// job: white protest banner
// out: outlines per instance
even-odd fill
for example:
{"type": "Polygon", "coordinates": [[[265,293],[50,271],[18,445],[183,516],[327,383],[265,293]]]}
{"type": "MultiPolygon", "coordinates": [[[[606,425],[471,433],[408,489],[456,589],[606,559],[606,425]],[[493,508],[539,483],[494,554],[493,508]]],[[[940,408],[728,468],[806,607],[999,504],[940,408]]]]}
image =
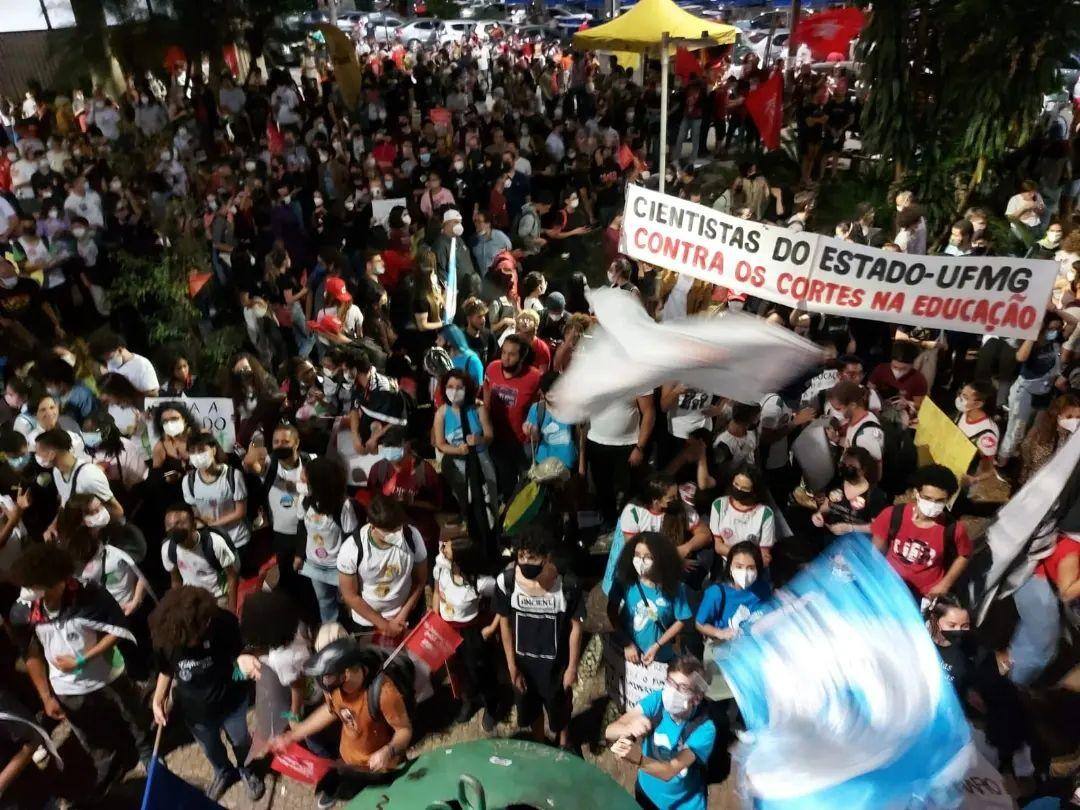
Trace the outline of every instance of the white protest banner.
{"type": "Polygon", "coordinates": [[[605,678],[608,694],[615,698],[619,705],[625,709],[638,703],[649,694],[662,689],[667,677],[667,663],[654,662],[649,666],[634,664],[625,660],[623,648],[609,636],[604,638],[603,651],[605,666],[605,678]]]}
{"type": "MultiPolygon", "coordinates": [[[[148,397],[145,401],[145,409],[149,414],[159,404],[168,402],[179,403],[186,407],[191,414],[196,428],[213,434],[224,452],[232,452],[235,442],[234,406],[231,399],[226,397],[196,397],[192,398],[158,397],[154,398],[148,397]]],[[[147,427],[151,448],[160,438],[152,419],[149,418],[147,427]]]]}
{"type": "Polygon", "coordinates": [[[387,226],[389,214],[394,207],[400,206],[406,207],[406,198],[396,198],[392,199],[380,199],[372,200],[372,225],[387,226]]]}
{"type": "Polygon", "coordinates": [[[735,218],[679,198],[633,185],[627,187],[621,242],[625,253],[632,258],[708,281],[748,295],[813,312],[1006,337],[1036,338],[1059,267],[1054,261],[1012,258],[929,256],[889,252],[838,239],[735,218]]]}

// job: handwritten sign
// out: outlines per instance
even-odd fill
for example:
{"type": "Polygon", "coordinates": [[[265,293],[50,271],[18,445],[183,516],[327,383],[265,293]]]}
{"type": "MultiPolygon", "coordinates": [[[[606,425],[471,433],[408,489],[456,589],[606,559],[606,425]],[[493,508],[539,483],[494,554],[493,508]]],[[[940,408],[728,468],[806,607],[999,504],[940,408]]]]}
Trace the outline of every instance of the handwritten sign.
{"type": "Polygon", "coordinates": [[[885,251],[830,237],[735,218],[699,204],[631,184],[627,189],[620,249],[631,258],[682,273],[758,298],[813,312],[1006,337],[1036,338],[1058,269],[1054,261],[1009,257],[914,255],[885,251]]]}
{"type": "Polygon", "coordinates": [[[615,698],[619,706],[624,709],[637,704],[647,695],[663,688],[667,675],[667,663],[655,662],[648,666],[632,663],[625,660],[623,649],[609,637],[604,640],[603,649],[606,687],[609,695],[615,698]]]}
{"type": "Polygon", "coordinates": [[[389,215],[393,208],[399,206],[406,207],[406,198],[395,198],[393,199],[378,199],[372,201],[372,224],[380,226],[387,227],[389,215]]]}
{"type": "MultiPolygon", "coordinates": [[[[197,397],[193,398],[147,397],[145,401],[145,409],[149,414],[161,403],[177,403],[187,408],[193,419],[193,426],[198,429],[213,434],[222,449],[230,453],[234,447],[236,438],[234,406],[231,398],[221,397],[197,397]]],[[[151,447],[161,438],[152,420],[147,423],[151,447]]]]}

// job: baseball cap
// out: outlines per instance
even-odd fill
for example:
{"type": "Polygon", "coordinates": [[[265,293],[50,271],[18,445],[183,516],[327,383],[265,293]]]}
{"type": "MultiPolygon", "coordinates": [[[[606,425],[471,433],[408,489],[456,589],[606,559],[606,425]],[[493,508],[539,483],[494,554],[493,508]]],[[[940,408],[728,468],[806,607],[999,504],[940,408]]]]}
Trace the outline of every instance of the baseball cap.
{"type": "Polygon", "coordinates": [[[444,223],[452,221],[462,221],[462,215],[456,209],[449,209],[444,212],[442,221],[444,223]]]}
{"type": "Polygon", "coordinates": [[[343,303],[347,303],[352,301],[352,296],[347,290],[345,280],[339,277],[332,277],[326,280],[325,287],[326,295],[336,301],[343,303]]]}
{"type": "Polygon", "coordinates": [[[552,292],[547,297],[547,308],[552,311],[556,312],[560,312],[564,310],[566,304],[564,295],[559,292],[552,292]]]}

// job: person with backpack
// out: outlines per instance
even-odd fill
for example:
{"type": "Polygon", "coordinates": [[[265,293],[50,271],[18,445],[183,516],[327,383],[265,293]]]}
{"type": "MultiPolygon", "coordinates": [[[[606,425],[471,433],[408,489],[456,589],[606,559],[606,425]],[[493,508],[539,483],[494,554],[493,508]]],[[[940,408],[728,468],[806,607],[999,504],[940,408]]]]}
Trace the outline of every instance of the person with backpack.
{"type": "Polygon", "coordinates": [[[412,712],[415,706],[414,669],[408,656],[399,654],[390,659],[386,652],[363,644],[354,638],[346,636],[329,642],[315,653],[304,666],[305,674],[314,679],[323,693],[325,703],[302,722],[270,741],[271,751],[280,752],[340,722],[341,734],[339,749],[342,766],[330,771],[316,787],[316,807],[322,810],[333,807],[339,799],[349,800],[365,787],[389,783],[397,777],[406,752],[413,738],[412,712]]]}
{"type": "Polygon", "coordinates": [[[355,503],[347,498],[345,472],[337,461],[326,458],[314,458],[302,467],[296,485],[298,498],[297,513],[300,517],[297,526],[295,567],[301,574],[309,579],[317,600],[319,617],[322,622],[337,621],[340,609],[339,578],[337,567],[340,554],[346,541],[360,525],[355,503]]]}
{"type": "Polygon", "coordinates": [[[388,639],[400,639],[405,633],[411,619],[419,613],[428,576],[427,550],[420,532],[407,522],[405,510],[399,502],[379,493],[372,499],[368,512],[368,523],[349,535],[338,552],[337,564],[339,588],[342,600],[350,609],[350,617],[355,630],[362,633],[377,633],[388,639]]]}
{"type": "MultiPolygon", "coordinates": [[[[99,499],[109,514],[111,522],[122,523],[124,519],[123,508],[115,497],[104,472],[95,464],[84,458],[77,458],[72,451],[72,441],[68,432],[58,427],[40,434],[36,439],[35,459],[38,466],[45,470],[51,470],[61,507],[75,494],[91,495],[99,499]]],[[[45,534],[52,535],[56,530],[55,518],[45,534]]]]}
{"type": "Polygon", "coordinates": [[[1000,431],[992,416],[996,398],[996,390],[991,382],[983,380],[973,380],[961,388],[957,395],[955,402],[957,413],[955,423],[978,450],[977,458],[972,462],[972,467],[962,483],[966,487],[990,478],[996,474],[995,460],[999,447],[1000,431]]]}
{"type": "Polygon", "coordinates": [[[704,667],[698,659],[689,655],[676,658],[668,665],[666,682],[662,689],[648,695],[605,729],[605,738],[612,743],[611,752],[637,768],[635,798],[644,810],[707,810],[707,765],[716,740],[716,726],[709,716],[705,694],[707,687],[704,667]]]}
{"type": "Polygon", "coordinates": [[[915,495],[914,503],[900,504],[884,509],[871,523],[871,533],[874,545],[885,554],[886,559],[917,597],[930,597],[949,593],[966,568],[974,546],[962,523],[953,520],[946,510],[948,502],[958,489],[958,483],[953,472],[943,465],[931,464],[918,469],[911,480],[915,495]]]}
{"type": "Polygon", "coordinates": [[[715,499],[710,510],[709,529],[712,535],[716,555],[727,558],[736,544],[746,541],[753,542],[759,549],[766,568],[771,564],[773,547],[776,541],[776,521],[774,512],[769,503],[767,489],[760,471],[755,466],[744,463],[735,469],[727,494],[715,499]]]}
{"type": "Polygon", "coordinates": [[[234,549],[241,553],[251,539],[251,531],[247,516],[247,487],[241,471],[223,460],[223,455],[214,436],[206,432],[193,435],[188,442],[189,463],[194,468],[183,477],[181,489],[184,501],[191,506],[199,524],[219,531],[228,537],[234,549]]]}
{"type": "Polygon", "coordinates": [[[577,671],[583,645],[582,627],[586,612],[585,596],[576,579],[559,571],[552,560],[552,540],[547,530],[531,524],[516,535],[512,563],[497,576],[492,605],[500,618],[501,640],[511,682],[515,691],[518,726],[523,729],[531,728],[535,742],[546,742],[544,715],[548,726],[557,737],[559,746],[569,750],[569,723],[572,707],[572,689],[577,680],[577,671]]]}
{"type": "Polygon", "coordinates": [[[214,778],[205,794],[211,801],[219,802],[231,785],[242,779],[249,799],[257,802],[265,792],[264,780],[245,766],[252,742],[247,725],[247,714],[250,704],[246,684],[234,677],[235,662],[242,649],[239,622],[234,614],[221,608],[205,589],[186,585],[168,591],[150,617],[150,628],[158,674],[152,702],[154,718],[157,725],[166,726],[174,706],[214,770],[214,778]],[[222,730],[229,739],[236,765],[229,758],[221,739],[222,730]]]}
{"type": "Polygon", "coordinates": [[[173,588],[188,585],[202,587],[211,593],[221,605],[235,612],[237,603],[238,571],[238,555],[227,535],[210,527],[196,528],[196,521],[192,506],[179,502],[167,508],[165,516],[165,539],[161,548],[163,569],[170,574],[173,588]]]}
{"type": "Polygon", "coordinates": [[[695,616],[695,628],[704,639],[722,642],[730,640],[738,634],[740,625],[750,617],[771,594],[771,588],[760,549],[751,541],[742,541],[733,545],[727,556],[726,565],[718,581],[708,587],[705,591],[695,616]]]}
{"type": "MultiPolygon", "coordinates": [[[[877,417],[868,408],[868,389],[846,380],[841,380],[832,387],[827,394],[828,410],[836,419],[843,431],[841,442],[843,448],[860,447],[867,451],[881,467],[885,454],[885,431],[877,417]]],[[[889,458],[890,463],[897,460],[889,458]]]]}

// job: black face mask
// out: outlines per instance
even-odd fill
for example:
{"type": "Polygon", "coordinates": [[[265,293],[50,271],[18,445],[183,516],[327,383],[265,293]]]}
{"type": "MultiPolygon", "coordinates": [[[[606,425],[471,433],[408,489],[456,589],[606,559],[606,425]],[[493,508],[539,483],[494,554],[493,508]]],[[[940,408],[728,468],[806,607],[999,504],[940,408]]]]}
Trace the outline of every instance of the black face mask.
{"type": "Polygon", "coordinates": [[[294,451],[292,447],[274,447],[271,451],[271,456],[280,461],[292,460],[294,451]]]}
{"type": "Polygon", "coordinates": [[[744,505],[752,505],[756,503],[756,499],[753,493],[747,492],[733,488],[729,492],[729,496],[731,500],[744,505]]]}
{"type": "Polygon", "coordinates": [[[544,567],[543,563],[518,563],[518,568],[525,579],[532,580],[536,580],[541,573],[544,567]]]}
{"type": "Polygon", "coordinates": [[[860,476],[860,470],[856,467],[848,465],[840,465],[840,476],[846,481],[852,481],[857,480],[860,476]]]}
{"type": "Polygon", "coordinates": [[[254,375],[253,371],[249,370],[241,370],[243,371],[234,372],[234,377],[238,380],[242,382],[248,382],[252,379],[254,375]]]}
{"type": "Polygon", "coordinates": [[[943,638],[950,644],[954,646],[965,646],[970,634],[969,631],[955,629],[953,630],[944,630],[940,631],[943,638]]]}
{"type": "Polygon", "coordinates": [[[175,528],[167,532],[167,538],[171,543],[184,544],[190,536],[190,530],[175,528]]]}

